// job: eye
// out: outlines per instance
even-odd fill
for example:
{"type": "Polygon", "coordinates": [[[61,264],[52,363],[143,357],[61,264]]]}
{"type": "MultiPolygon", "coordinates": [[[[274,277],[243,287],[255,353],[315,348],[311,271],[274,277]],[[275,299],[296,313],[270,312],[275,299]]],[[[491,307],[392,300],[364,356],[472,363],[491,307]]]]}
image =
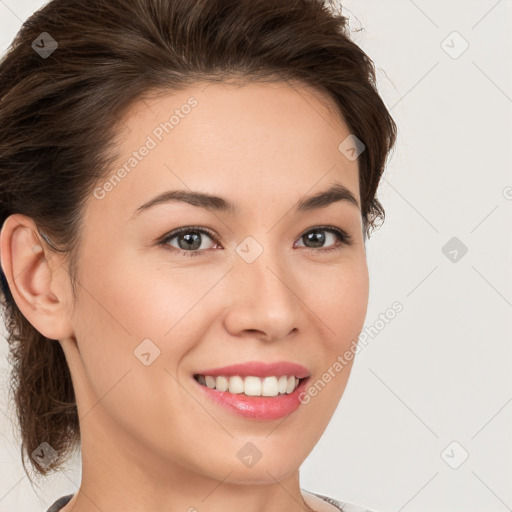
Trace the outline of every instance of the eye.
{"type": "Polygon", "coordinates": [[[351,245],[352,241],[350,235],[341,229],[330,226],[319,226],[310,230],[301,236],[299,240],[305,240],[314,247],[307,247],[310,248],[316,249],[327,241],[328,239],[324,233],[328,233],[338,239],[339,242],[325,248],[321,247],[318,251],[322,252],[326,252],[334,250],[338,250],[347,245],[351,245]]]}
{"type": "Polygon", "coordinates": [[[215,235],[210,230],[193,226],[189,226],[187,227],[179,228],[166,235],[164,239],[159,242],[161,245],[168,246],[186,256],[193,256],[200,255],[202,251],[208,249],[202,245],[202,236],[205,235],[216,242],[215,235]],[[178,245],[177,249],[170,243],[173,239],[177,239],[178,245]]]}

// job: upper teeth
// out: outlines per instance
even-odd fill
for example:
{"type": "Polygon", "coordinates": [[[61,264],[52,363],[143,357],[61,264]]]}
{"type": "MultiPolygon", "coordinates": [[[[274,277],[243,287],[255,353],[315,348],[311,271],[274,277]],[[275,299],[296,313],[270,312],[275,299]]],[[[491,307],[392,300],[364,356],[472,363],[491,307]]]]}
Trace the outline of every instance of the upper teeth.
{"type": "Polygon", "coordinates": [[[299,379],[294,376],[270,376],[262,378],[254,376],[248,376],[244,377],[238,376],[218,376],[216,377],[199,375],[197,378],[198,382],[210,388],[237,394],[242,393],[251,396],[275,396],[279,394],[288,394],[294,391],[299,383],[299,379]]]}

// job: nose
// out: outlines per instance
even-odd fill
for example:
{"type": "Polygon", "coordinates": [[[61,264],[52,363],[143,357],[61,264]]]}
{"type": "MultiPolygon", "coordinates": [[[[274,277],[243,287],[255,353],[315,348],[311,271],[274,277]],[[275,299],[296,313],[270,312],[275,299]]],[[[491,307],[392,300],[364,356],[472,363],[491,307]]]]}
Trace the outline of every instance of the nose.
{"type": "Polygon", "coordinates": [[[242,258],[237,257],[232,270],[229,274],[229,307],[224,320],[226,329],[233,335],[238,337],[251,335],[265,341],[275,341],[286,338],[299,329],[299,321],[305,317],[298,287],[290,268],[286,269],[284,263],[280,263],[277,255],[273,256],[269,251],[265,251],[254,261],[250,264],[242,258]]]}

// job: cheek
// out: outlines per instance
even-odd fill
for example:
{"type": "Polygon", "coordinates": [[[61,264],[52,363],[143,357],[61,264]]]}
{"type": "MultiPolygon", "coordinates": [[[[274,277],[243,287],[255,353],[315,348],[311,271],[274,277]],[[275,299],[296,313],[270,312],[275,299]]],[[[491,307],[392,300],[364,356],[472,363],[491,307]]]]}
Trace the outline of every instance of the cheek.
{"type": "MultiPolygon", "coordinates": [[[[176,417],[191,406],[189,395],[181,391],[181,384],[174,379],[181,361],[188,352],[195,338],[187,313],[212,284],[190,284],[190,273],[175,276],[163,269],[144,269],[136,257],[122,259],[112,253],[106,258],[95,257],[84,260],[84,270],[79,278],[80,283],[75,326],[83,369],[78,370],[84,379],[79,387],[84,411],[92,410],[86,421],[93,422],[106,411],[124,431],[132,433],[149,445],[155,444],[157,450],[158,439],[164,439],[171,427],[177,428],[176,417]],[[138,347],[144,347],[144,352],[149,353],[150,365],[143,364],[143,353],[138,347]],[[148,338],[152,343],[140,344],[148,338]],[[134,410],[139,420],[134,421],[134,410]],[[94,407],[99,402],[102,407],[94,407]]],[[[180,432],[182,440],[187,432],[180,432]]],[[[172,449],[179,451],[178,444],[172,449]]]]}
{"type": "Polygon", "coordinates": [[[365,258],[359,257],[349,259],[338,265],[318,269],[308,281],[307,286],[310,291],[309,294],[304,293],[305,301],[312,311],[318,316],[317,323],[323,327],[324,340],[329,351],[340,351],[353,340],[357,339],[363,327],[367,311],[369,291],[369,279],[368,270],[365,258]]]}
{"type": "MultiPolygon", "coordinates": [[[[145,366],[142,361],[142,353],[139,347],[150,353],[150,358],[156,362],[160,356],[174,350],[166,360],[179,361],[182,348],[178,345],[168,344],[164,346],[163,342],[170,337],[163,334],[173,327],[173,312],[180,310],[181,298],[178,290],[163,286],[161,275],[148,273],[134,255],[123,257],[110,247],[102,253],[91,253],[83,258],[82,270],[79,277],[79,295],[76,307],[77,315],[75,322],[76,334],[85,370],[96,394],[100,397],[109,389],[128,371],[136,370],[133,375],[142,368],[148,370],[156,365],[145,366]]],[[[147,371],[144,376],[151,378],[151,372],[147,371]]]]}
{"type": "Polygon", "coordinates": [[[366,265],[358,270],[360,271],[347,275],[342,275],[339,282],[334,281],[330,287],[329,293],[331,300],[326,302],[325,306],[327,313],[332,320],[333,327],[338,339],[344,343],[358,337],[363,326],[367,311],[369,288],[368,275],[366,265]]]}
{"type": "Polygon", "coordinates": [[[87,316],[100,320],[104,332],[119,338],[130,339],[130,346],[147,338],[163,341],[169,338],[174,329],[208,290],[217,277],[212,273],[206,281],[204,273],[200,276],[190,270],[173,268],[148,262],[144,257],[130,252],[121,255],[113,254],[105,259],[91,259],[88,266],[89,271],[83,280],[91,296],[85,296],[85,300],[89,304],[87,316]]]}
{"type": "Polygon", "coordinates": [[[358,339],[364,324],[367,311],[369,288],[369,277],[365,258],[355,258],[342,265],[317,273],[318,283],[322,282],[321,293],[312,295],[311,309],[318,315],[317,324],[318,330],[322,329],[322,338],[318,342],[318,348],[315,352],[319,359],[317,377],[311,381],[304,401],[313,413],[308,413],[315,418],[311,423],[310,435],[312,439],[325,429],[345,390],[353,366],[358,339]]]}

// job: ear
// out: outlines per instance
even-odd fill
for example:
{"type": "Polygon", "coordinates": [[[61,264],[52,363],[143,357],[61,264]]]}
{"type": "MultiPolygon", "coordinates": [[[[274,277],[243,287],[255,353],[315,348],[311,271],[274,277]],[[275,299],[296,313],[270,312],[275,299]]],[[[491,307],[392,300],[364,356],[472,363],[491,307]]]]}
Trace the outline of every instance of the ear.
{"type": "Polygon", "coordinates": [[[39,234],[36,225],[32,219],[20,214],[9,215],[5,221],[0,234],[0,263],[7,280],[12,295],[21,312],[34,328],[47,338],[59,340],[69,337],[74,334],[70,320],[72,298],[69,277],[61,255],[51,252],[46,243],[39,234]]]}

